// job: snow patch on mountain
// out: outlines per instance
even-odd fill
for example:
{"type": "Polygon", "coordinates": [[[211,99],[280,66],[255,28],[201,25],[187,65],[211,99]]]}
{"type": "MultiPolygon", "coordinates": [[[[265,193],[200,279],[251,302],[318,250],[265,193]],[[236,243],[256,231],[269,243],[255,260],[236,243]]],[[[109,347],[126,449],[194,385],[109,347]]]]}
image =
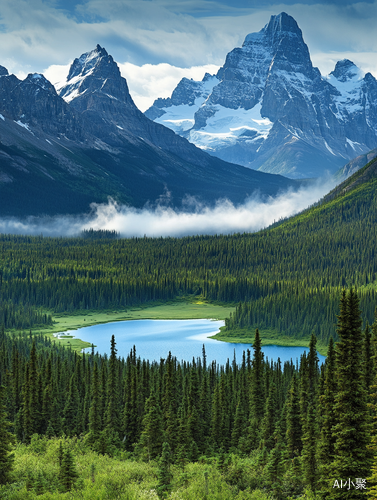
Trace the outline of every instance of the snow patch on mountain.
{"type": "Polygon", "coordinates": [[[182,134],[186,131],[192,128],[195,122],[195,114],[206,101],[215,86],[219,83],[219,79],[212,75],[206,74],[201,82],[190,80],[183,78],[176,89],[173,93],[171,99],[160,99],[155,102],[154,108],[149,117],[147,112],[146,114],[149,118],[171,129],[178,134],[182,134]]]}
{"type": "Polygon", "coordinates": [[[219,145],[234,145],[241,136],[245,138],[247,143],[256,143],[265,140],[273,125],[269,119],[261,115],[261,105],[259,102],[254,108],[247,110],[240,108],[236,110],[230,109],[220,105],[213,106],[215,113],[208,120],[204,130],[191,130],[189,134],[189,140],[199,147],[206,150],[214,150],[219,145]]]}
{"type": "Polygon", "coordinates": [[[363,91],[362,87],[364,82],[365,73],[359,68],[354,65],[351,61],[344,60],[337,63],[335,70],[323,78],[338,91],[336,95],[334,95],[333,100],[337,110],[335,114],[338,119],[342,121],[347,120],[348,115],[363,111],[363,91]]]}
{"type": "Polygon", "coordinates": [[[79,58],[75,59],[70,68],[69,73],[65,81],[54,84],[57,92],[66,102],[70,103],[71,101],[85,93],[88,89],[84,87],[86,81],[87,83],[89,77],[94,74],[96,66],[100,61],[102,57],[107,56],[107,52],[98,45],[95,49],[89,52],[84,54],[79,58]]]}
{"type": "Polygon", "coordinates": [[[14,119],[15,123],[29,131],[31,134],[32,132],[27,124],[24,123],[19,120],[15,121],[14,119]]]}

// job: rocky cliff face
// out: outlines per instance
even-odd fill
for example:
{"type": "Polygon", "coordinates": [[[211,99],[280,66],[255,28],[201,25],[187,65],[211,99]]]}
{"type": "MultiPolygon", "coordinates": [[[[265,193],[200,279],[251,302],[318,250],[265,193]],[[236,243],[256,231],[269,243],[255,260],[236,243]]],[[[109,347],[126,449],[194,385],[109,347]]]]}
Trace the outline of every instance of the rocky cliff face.
{"type": "Polygon", "coordinates": [[[31,127],[35,129],[34,133],[42,132],[77,140],[84,140],[85,134],[83,124],[77,113],[66,104],[58,95],[53,85],[42,74],[29,74],[25,80],[20,80],[14,75],[9,75],[7,70],[3,67],[0,67],[0,98],[2,114],[22,126],[31,127]]]}
{"type": "Polygon", "coordinates": [[[151,121],[136,107],[129,93],[126,80],[121,76],[118,66],[104,48],[97,45],[96,49],[82,55],[72,63],[66,82],[57,87],[58,94],[86,121],[87,129],[92,134],[115,147],[121,147],[125,140],[134,143],[145,142],[151,146],[160,148],[196,165],[205,166],[208,162],[208,158],[202,155],[200,150],[165,127],[151,121]]]}
{"type": "Polygon", "coordinates": [[[227,55],[224,65],[213,78],[207,75],[202,82],[182,81],[174,91],[171,99],[157,100],[145,114],[152,119],[171,128],[201,148],[223,159],[267,172],[278,173],[295,178],[316,177],[334,172],[352,158],[377,146],[377,80],[369,73],[365,75],[350,61],[346,60],[338,62],[333,72],[323,78],[318,69],[313,67],[308,48],[303,39],[302,33],[295,20],[284,12],[277,16],[272,16],[270,21],[260,32],[247,35],[241,48],[236,48],[227,55]],[[178,103],[173,97],[180,88],[180,98],[178,103]],[[200,90],[207,84],[206,93],[200,90]],[[194,91],[198,97],[193,99],[194,91]]]}

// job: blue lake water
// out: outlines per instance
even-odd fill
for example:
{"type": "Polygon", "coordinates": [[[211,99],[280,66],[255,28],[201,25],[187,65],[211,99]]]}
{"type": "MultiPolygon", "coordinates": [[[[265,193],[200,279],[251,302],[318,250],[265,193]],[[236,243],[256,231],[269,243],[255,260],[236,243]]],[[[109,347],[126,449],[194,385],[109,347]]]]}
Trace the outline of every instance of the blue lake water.
{"type": "MultiPolygon", "coordinates": [[[[202,357],[202,345],[205,345],[208,364],[215,359],[219,364],[225,364],[228,358],[232,362],[235,351],[237,364],[242,362],[242,352],[249,348],[253,353],[251,344],[239,344],[223,342],[208,338],[219,331],[220,326],[224,326],[224,321],[216,321],[205,319],[197,320],[134,320],[100,324],[70,331],[65,333],[96,345],[95,352],[110,354],[110,345],[111,335],[115,336],[117,354],[121,357],[126,357],[135,344],[137,356],[152,361],[158,361],[162,358],[166,358],[169,352],[179,360],[192,361],[193,358],[202,357]]],[[[307,348],[300,347],[261,346],[266,359],[277,361],[279,356],[282,363],[292,360],[296,362],[307,348]]],[[[319,354],[320,363],[325,361],[325,357],[319,354]]],[[[85,352],[90,352],[92,348],[88,348],[85,352]]]]}

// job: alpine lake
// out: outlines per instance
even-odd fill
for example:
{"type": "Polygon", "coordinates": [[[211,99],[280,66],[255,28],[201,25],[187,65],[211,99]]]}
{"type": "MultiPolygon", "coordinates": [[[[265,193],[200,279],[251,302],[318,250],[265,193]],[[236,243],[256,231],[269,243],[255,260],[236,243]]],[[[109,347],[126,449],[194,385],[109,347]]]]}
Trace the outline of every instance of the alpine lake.
{"type": "MultiPolygon", "coordinates": [[[[82,327],[75,325],[73,329],[67,329],[63,332],[57,332],[53,334],[56,339],[62,340],[65,344],[74,343],[75,339],[94,345],[94,352],[110,355],[110,341],[113,334],[115,338],[117,355],[126,358],[135,345],[136,355],[142,359],[147,359],[151,362],[167,358],[169,352],[180,361],[192,362],[193,359],[201,358],[204,344],[207,364],[215,361],[220,365],[225,365],[228,359],[232,363],[235,357],[237,365],[242,362],[243,352],[250,348],[252,356],[252,343],[239,343],[225,342],[210,338],[217,334],[225,323],[223,319],[210,319],[208,315],[209,310],[198,306],[196,311],[181,312],[178,316],[188,317],[196,315],[196,319],[153,319],[149,318],[143,319],[143,316],[151,316],[148,312],[141,314],[131,314],[123,320],[118,316],[115,321],[103,322],[82,327]],[[198,318],[202,314],[206,319],[198,318]]],[[[296,365],[304,351],[308,352],[308,347],[303,347],[271,345],[263,345],[262,335],[262,349],[265,359],[276,362],[279,358],[282,364],[292,361],[296,365]]],[[[165,314],[158,314],[159,308],[150,308],[153,312],[152,316],[161,317],[165,314]]],[[[319,364],[325,361],[325,356],[318,353],[319,364]]],[[[90,353],[93,349],[87,346],[82,352],[90,353]]],[[[214,316],[219,318],[220,314],[214,316]]]]}

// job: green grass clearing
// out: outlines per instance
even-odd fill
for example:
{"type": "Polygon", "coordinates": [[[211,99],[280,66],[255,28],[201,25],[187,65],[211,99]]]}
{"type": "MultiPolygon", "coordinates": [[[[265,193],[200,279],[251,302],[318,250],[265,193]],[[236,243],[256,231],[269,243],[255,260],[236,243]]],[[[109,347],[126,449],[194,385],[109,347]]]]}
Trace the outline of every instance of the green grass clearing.
{"type": "MultiPolygon", "coordinates": [[[[308,338],[299,339],[283,335],[273,330],[269,329],[263,330],[264,329],[259,329],[262,345],[272,345],[292,347],[309,347],[310,339],[308,338]]],[[[220,333],[210,337],[210,338],[224,342],[252,344],[254,340],[255,330],[249,329],[241,329],[233,330],[231,334],[223,332],[224,327],[220,327],[220,333]]],[[[327,356],[328,346],[317,343],[317,351],[322,355],[327,356]]]]}

